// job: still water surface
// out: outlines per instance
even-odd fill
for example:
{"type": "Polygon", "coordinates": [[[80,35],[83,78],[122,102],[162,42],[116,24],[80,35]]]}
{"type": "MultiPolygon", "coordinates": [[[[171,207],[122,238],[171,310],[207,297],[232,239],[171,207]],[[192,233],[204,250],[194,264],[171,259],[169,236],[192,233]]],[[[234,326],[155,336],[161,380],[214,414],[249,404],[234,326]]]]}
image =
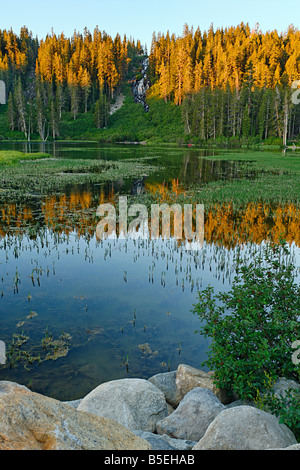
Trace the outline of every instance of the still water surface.
{"type": "MultiPolygon", "coordinates": [[[[212,162],[204,157],[211,155],[208,150],[191,151],[179,149],[148,149],[141,146],[107,146],[90,143],[36,144],[1,144],[1,149],[48,152],[58,158],[98,158],[112,160],[131,158],[151,160],[151,164],[165,167],[139,181],[128,179],[113,183],[108,181],[101,185],[68,187],[63,193],[44,196],[41,200],[26,200],[21,207],[9,199],[0,209],[0,338],[10,345],[14,333],[28,339],[21,348],[44,357],[46,352],[37,346],[50,337],[69,339],[53,349],[56,360],[28,363],[25,370],[21,362],[11,369],[0,365],[0,380],[12,380],[31,387],[35,391],[63,400],[81,398],[102,382],[127,377],[149,378],[153,374],[176,369],[181,362],[198,368],[207,357],[208,341],[195,334],[200,322],[192,312],[198,290],[212,284],[216,292],[229,289],[234,275],[233,259],[239,254],[251,258],[253,250],[261,248],[269,232],[270,218],[266,207],[249,206],[241,218],[240,224],[246,229],[241,237],[240,227],[234,224],[235,216],[230,209],[221,208],[207,214],[205,220],[205,242],[201,249],[190,252],[173,240],[97,240],[94,214],[100,201],[110,201],[115,194],[137,194],[166,186],[177,192],[200,180],[204,183],[221,178],[236,178],[244,175],[245,167],[224,161],[212,162]],[[40,228],[36,234],[34,230],[38,222],[40,228]]],[[[292,225],[293,217],[289,217],[291,227],[286,227],[294,260],[299,256],[299,233],[292,225]]],[[[277,221],[287,208],[277,207],[277,221]]],[[[249,165],[247,177],[254,178],[249,165]]]]}

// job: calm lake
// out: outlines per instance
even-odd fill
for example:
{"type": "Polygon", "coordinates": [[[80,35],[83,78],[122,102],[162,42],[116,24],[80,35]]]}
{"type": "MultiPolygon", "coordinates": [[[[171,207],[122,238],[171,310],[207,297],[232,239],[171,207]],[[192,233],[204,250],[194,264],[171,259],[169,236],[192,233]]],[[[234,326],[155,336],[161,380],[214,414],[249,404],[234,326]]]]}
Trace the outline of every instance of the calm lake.
{"type": "Polygon", "coordinates": [[[216,207],[214,211],[205,213],[204,243],[201,249],[189,250],[176,240],[126,239],[98,240],[95,233],[97,221],[95,215],[99,203],[111,202],[117,194],[135,196],[138,203],[139,193],[159,191],[163,195],[165,187],[177,194],[199,181],[205,184],[219,179],[238,178],[256,178],[251,166],[223,160],[213,161],[206,158],[218,150],[194,150],[175,148],[154,148],[137,145],[103,145],[92,143],[58,143],[54,144],[0,143],[0,150],[11,149],[34,152],[41,151],[63,159],[77,158],[111,160],[133,159],[146,161],[157,169],[139,179],[127,178],[95,184],[68,184],[63,191],[47,194],[29,194],[18,204],[11,198],[0,205],[0,338],[9,349],[14,337],[14,347],[28,352],[26,367],[17,358],[13,368],[0,365],[0,380],[10,380],[30,386],[33,390],[61,400],[71,400],[81,398],[102,382],[127,377],[147,378],[157,373],[175,370],[181,362],[198,368],[207,357],[209,342],[194,332],[199,328],[199,320],[192,312],[199,290],[212,284],[216,292],[229,289],[234,276],[233,260],[239,254],[248,258],[264,244],[271,227],[276,237],[281,225],[287,223],[282,214],[288,209],[290,226],[286,226],[294,262],[299,265],[299,226],[293,227],[293,208],[272,207],[272,213],[276,213],[276,224],[266,207],[247,207],[238,220],[230,208],[216,207]],[[51,357],[42,360],[51,349],[51,357]],[[29,359],[39,356],[40,360],[29,359]]]}

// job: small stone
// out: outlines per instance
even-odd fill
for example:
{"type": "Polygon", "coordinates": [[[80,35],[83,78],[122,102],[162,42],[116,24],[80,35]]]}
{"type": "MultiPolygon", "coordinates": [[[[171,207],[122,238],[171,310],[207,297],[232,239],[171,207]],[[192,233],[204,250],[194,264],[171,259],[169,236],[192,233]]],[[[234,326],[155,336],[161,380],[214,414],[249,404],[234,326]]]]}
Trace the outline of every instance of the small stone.
{"type": "Polygon", "coordinates": [[[165,396],[167,403],[171,405],[174,409],[177,407],[180,401],[178,392],[176,384],[176,371],[168,372],[157,374],[149,378],[148,380],[163,392],[165,396]]]}

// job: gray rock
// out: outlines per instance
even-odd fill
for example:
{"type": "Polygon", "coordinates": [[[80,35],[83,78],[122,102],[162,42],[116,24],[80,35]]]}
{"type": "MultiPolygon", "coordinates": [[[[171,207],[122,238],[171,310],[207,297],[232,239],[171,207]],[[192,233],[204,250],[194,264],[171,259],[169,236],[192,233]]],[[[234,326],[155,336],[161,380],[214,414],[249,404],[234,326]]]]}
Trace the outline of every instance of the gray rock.
{"type": "Polygon", "coordinates": [[[23,385],[18,384],[14,382],[8,381],[0,381],[0,396],[1,402],[5,397],[15,393],[19,391],[30,392],[30,389],[23,385]]]}
{"type": "Polygon", "coordinates": [[[164,419],[156,423],[156,430],[158,434],[166,434],[173,438],[190,440],[193,441],[199,441],[204,435],[209,425],[221,411],[225,409],[225,407],[214,394],[210,389],[197,387],[186,394],[184,398],[174,412],[164,419]]]}
{"type": "Polygon", "coordinates": [[[168,415],[169,415],[174,412],[175,407],[174,409],[168,402],[167,405],[167,409],[168,415]]]}
{"type": "Polygon", "coordinates": [[[163,437],[156,434],[150,432],[140,431],[134,430],[136,431],[132,431],[135,435],[145,440],[151,445],[153,451],[154,450],[175,450],[175,447],[174,447],[165,440],[164,441],[163,437]]]}
{"type": "Polygon", "coordinates": [[[83,399],[76,399],[78,400],[67,401],[63,402],[63,403],[73,407],[73,408],[77,409],[80,404],[82,400],[83,399]]]}
{"type": "Polygon", "coordinates": [[[279,399],[281,397],[279,396],[285,397],[288,390],[291,389],[299,392],[300,390],[300,384],[296,382],[293,380],[289,380],[285,378],[279,378],[274,385],[273,384],[272,390],[279,399]]]}
{"type": "Polygon", "coordinates": [[[207,388],[211,390],[224,405],[230,402],[230,400],[225,391],[218,388],[214,383],[214,373],[210,371],[211,372],[204,372],[203,370],[195,368],[185,364],[180,364],[177,369],[176,374],[176,381],[177,393],[180,401],[188,392],[197,387],[203,388],[207,388]]]}
{"type": "Polygon", "coordinates": [[[265,450],[273,448],[285,448],[297,444],[296,438],[290,429],[283,424],[280,424],[278,418],[266,412],[250,406],[237,406],[220,412],[209,426],[205,434],[192,450],[265,450]]]}
{"type": "Polygon", "coordinates": [[[169,372],[157,374],[147,379],[152,383],[164,393],[166,400],[173,408],[177,407],[180,401],[179,396],[177,389],[176,382],[176,371],[169,372]]]}
{"type": "Polygon", "coordinates": [[[139,437],[147,441],[151,444],[152,450],[190,450],[198,443],[194,441],[176,439],[171,438],[167,435],[159,435],[152,433],[138,430],[134,430],[133,433],[139,437]]]}
{"type": "Polygon", "coordinates": [[[164,394],[160,390],[147,380],[141,379],[122,379],[101,384],[85,397],[84,397],[77,410],[91,413],[114,420],[131,430],[138,429],[151,432],[155,431],[156,422],[167,416],[167,405],[164,394]]]}

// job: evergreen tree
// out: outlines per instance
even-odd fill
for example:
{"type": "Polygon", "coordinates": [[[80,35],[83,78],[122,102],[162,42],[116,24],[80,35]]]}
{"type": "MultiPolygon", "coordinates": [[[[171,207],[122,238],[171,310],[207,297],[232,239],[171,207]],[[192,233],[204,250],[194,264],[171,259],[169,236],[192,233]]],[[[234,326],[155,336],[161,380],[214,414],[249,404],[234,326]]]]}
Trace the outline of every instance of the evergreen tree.
{"type": "Polygon", "coordinates": [[[8,105],[7,116],[10,129],[14,131],[16,123],[16,115],[14,102],[12,92],[9,93],[8,101],[8,105]]]}
{"type": "Polygon", "coordinates": [[[37,130],[42,140],[43,141],[47,140],[48,136],[47,131],[47,118],[45,100],[44,92],[44,88],[43,84],[39,83],[38,83],[37,87],[36,96],[36,120],[37,130]]]}
{"type": "Polygon", "coordinates": [[[26,139],[27,137],[27,132],[26,115],[27,113],[25,99],[24,95],[22,81],[20,76],[17,81],[17,84],[15,88],[15,95],[14,99],[15,103],[18,122],[18,127],[20,131],[24,133],[26,139]]]}
{"type": "Polygon", "coordinates": [[[104,128],[107,126],[109,111],[109,106],[107,98],[105,94],[101,93],[95,105],[94,117],[94,121],[97,128],[99,129],[104,128]]]}
{"type": "Polygon", "coordinates": [[[54,98],[51,96],[50,100],[49,111],[50,131],[51,130],[53,140],[55,140],[59,135],[59,112],[58,112],[54,98]]]}

